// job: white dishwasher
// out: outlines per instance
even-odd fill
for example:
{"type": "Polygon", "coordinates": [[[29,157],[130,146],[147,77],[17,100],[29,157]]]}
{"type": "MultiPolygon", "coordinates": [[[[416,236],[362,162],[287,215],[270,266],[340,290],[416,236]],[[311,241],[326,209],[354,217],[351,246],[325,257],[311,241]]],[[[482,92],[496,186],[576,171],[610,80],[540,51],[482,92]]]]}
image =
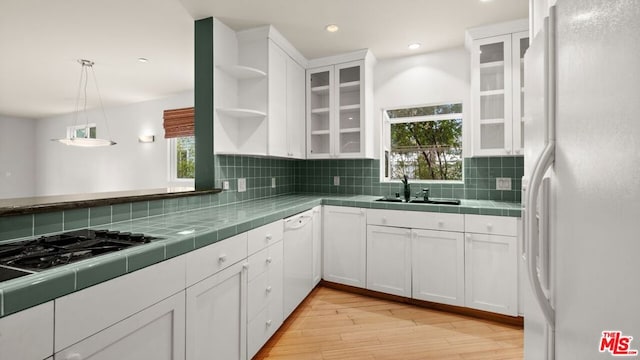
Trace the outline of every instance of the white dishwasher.
{"type": "Polygon", "coordinates": [[[283,263],[284,271],[284,318],[287,318],[309,293],[313,288],[313,225],[312,220],[314,211],[310,210],[305,212],[295,215],[284,220],[284,241],[283,245],[284,249],[283,263]]]}

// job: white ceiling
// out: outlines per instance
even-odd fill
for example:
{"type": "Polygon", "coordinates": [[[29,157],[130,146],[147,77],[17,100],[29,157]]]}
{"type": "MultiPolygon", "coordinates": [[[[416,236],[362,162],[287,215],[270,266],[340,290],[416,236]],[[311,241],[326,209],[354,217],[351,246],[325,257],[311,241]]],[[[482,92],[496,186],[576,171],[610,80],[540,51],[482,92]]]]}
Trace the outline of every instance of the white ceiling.
{"type": "MultiPolygon", "coordinates": [[[[465,28],[527,17],[528,0],[494,0],[486,2],[474,0],[0,0],[0,114],[19,117],[40,118],[73,111],[80,71],[77,59],[83,58],[95,61],[94,67],[105,106],[115,106],[158,98],[193,89],[193,19],[215,16],[234,29],[239,30],[272,23],[303,55],[310,59],[369,47],[379,59],[409,55],[463,45],[465,28]],[[323,28],[330,23],[338,24],[341,30],[336,33],[328,33],[323,28]],[[407,44],[419,41],[423,46],[417,51],[407,50],[407,44]],[[146,64],[136,61],[140,56],[151,60],[146,64]]],[[[90,107],[97,105],[90,96],[90,107]]]]}

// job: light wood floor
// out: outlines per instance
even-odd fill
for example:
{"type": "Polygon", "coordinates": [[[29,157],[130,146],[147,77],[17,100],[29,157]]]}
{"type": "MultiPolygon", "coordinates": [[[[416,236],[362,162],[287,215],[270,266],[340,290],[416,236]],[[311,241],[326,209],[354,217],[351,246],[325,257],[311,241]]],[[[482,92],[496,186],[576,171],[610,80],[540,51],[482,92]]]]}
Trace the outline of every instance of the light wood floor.
{"type": "Polygon", "coordinates": [[[523,358],[523,332],[521,328],[469,317],[350,293],[321,286],[314,290],[258,354],[253,358],[274,360],[295,359],[430,359],[447,360],[451,359],[502,360],[523,358]]]}

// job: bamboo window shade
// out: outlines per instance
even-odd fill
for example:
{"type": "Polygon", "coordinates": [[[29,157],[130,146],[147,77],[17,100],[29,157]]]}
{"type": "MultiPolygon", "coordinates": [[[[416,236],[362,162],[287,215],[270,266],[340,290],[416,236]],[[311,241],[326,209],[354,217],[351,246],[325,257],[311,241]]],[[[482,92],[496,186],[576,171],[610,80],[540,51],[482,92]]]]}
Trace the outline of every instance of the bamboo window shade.
{"type": "Polygon", "coordinates": [[[165,132],[164,138],[172,138],[194,136],[194,113],[195,115],[194,107],[190,107],[188,108],[184,108],[165,110],[163,116],[164,121],[163,124],[165,132]]]}

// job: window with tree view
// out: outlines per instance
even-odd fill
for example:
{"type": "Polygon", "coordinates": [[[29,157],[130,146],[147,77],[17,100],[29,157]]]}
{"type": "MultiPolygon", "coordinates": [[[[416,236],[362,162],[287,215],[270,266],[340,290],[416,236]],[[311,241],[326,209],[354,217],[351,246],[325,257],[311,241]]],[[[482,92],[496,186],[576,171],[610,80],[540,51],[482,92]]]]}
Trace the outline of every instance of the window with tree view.
{"type": "Polygon", "coordinates": [[[194,136],[189,136],[187,137],[181,137],[175,138],[175,160],[176,158],[175,173],[176,179],[195,179],[195,140],[194,136]]]}
{"type": "Polygon", "coordinates": [[[385,110],[385,139],[383,139],[385,146],[385,172],[384,177],[388,180],[395,180],[400,179],[406,174],[410,179],[432,181],[461,181],[463,170],[462,143],[462,103],[453,103],[385,110]]]}

